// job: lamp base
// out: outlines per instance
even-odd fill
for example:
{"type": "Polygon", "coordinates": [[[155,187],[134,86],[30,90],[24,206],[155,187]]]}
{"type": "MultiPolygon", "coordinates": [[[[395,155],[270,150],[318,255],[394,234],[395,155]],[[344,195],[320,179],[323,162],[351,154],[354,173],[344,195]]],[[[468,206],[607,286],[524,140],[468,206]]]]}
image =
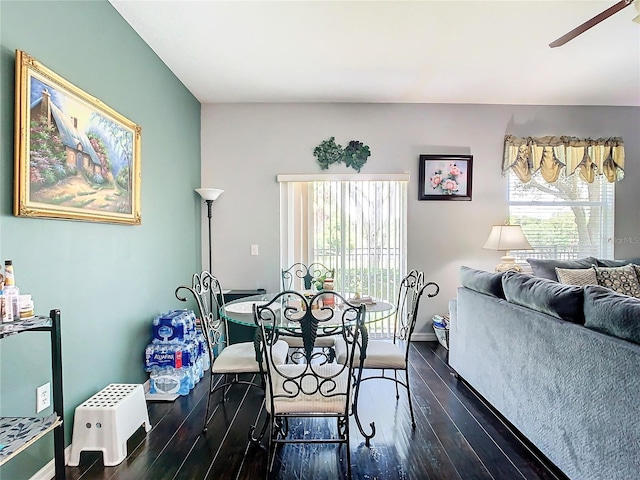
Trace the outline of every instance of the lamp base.
{"type": "Polygon", "coordinates": [[[522,267],[515,262],[515,257],[506,255],[501,258],[501,263],[496,266],[495,271],[498,272],[512,271],[521,272],[523,271],[522,267]]]}

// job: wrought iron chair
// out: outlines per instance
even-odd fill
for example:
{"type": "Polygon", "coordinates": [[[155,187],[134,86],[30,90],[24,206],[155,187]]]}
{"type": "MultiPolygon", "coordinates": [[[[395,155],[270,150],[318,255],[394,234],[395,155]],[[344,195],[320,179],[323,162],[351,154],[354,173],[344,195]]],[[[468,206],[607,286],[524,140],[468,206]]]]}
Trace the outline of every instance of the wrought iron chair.
{"type": "MultiPolygon", "coordinates": [[[[334,278],[335,270],[330,268],[321,263],[316,262],[309,265],[299,262],[293,264],[289,268],[281,270],[282,288],[283,291],[294,290],[308,290],[312,289],[313,280],[322,276],[334,278]]],[[[285,341],[292,350],[289,357],[292,362],[297,362],[303,358],[302,348],[303,346],[302,339],[299,337],[284,335],[280,338],[285,341]]],[[[321,337],[316,340],[316,347],[321,348],[325,355],[327,361],[332,361],[334,357],[334,349],[335,339],[332,337],[321,337]]]]}
{"type": "MultiPolygon", "coordinates": [[[[410,341],[414,330],[421,298],[427,289],[432,289],[426,296],[430,298],[435,297],[439,292],[439,286],[433,282],[424,283],[424,273],[413,269],[402,281],[398,293],[394,326],[394,333],[392,341],[382,340],[369,340],[363,365],[364,370],[381,370],[381,374],[377,376],[363,376],[360,381],[376,379],[387,379],[395,382],[396,398],[399,398],[398,384],[406,388],[410,410],[412,427],[416,427],[410,390],[408,363],[410,341]],[[398,377],[398,372],[404,372],[404,380],[398,377]],[[393,377],[386,376],[387,371],[393,371],[393,377]]],[[[335,345],[337,363],[344,363],[348,361],[348,350],[340,338],[335,345]]],[[[371,434],[363,432],[358,419],[358,425],[366,439],[366,445],[375,434],[375,425],[371,423],[371,434]]],[[[356,362],[360,361],[356,351],[356,362]]]]}
{"type": "Polygon", "coordinates": [[[286,269],[282,269],[282,291],[293,290],[308,290],[312,288],[312,283],[314,279],[323,276],[329,276],[333,277],[335,274],[335,269],[332,269],[318,262],[307,265],[298,261],[286,269]],[[301,279],[303,282],[296,282],[297,279],[301,279]]]}
{"type": "MultiPolygon", "coordinates": [[[[187,297],[182,293],[189,292],[197,304],[201,328],[205,336],[211,367],[209,390],[202,433],[206,434],[212,408],[211,397],[218,390],[223,389],[222,401],[224,401],[229,387],[235,384],[241,384],[255,386],[264,389],[264,380],[257,361],[253,342],[229,343],[228,330],[226,322],[219,314],[220,307],[225,305],[220,283],[217,278],[207,271],[193,275],[191,287],[185,285],[177,287],[175,294],[180,301],[187,301],[187,297]],[[259,383],[241,378],[243,374],[259,375],[259,383]],[[223,375],[222,380],[218,382],[217,374],[223,375]]],[[[282,341],[273,344],[274,362],[285,363],[289,345],[282,341]]]]}
{"type": "Polygon", "coordinates": [[[266,370],[266,407],[270,433],[269,437],[267,479],[272,472],[277,445],[284,443],[337,443],[346,445],[347,474],[350,479],[349,416],[351,406],[358,387],[351,382],[351,375],[359,376],[355,370],[354,352],[357,347],[363,353],[367,343],[359,341],[360,336],[367,333],[364,327],[365,307],[352,305],[336,292],[319,293],[309,300],[302,294],[292,291],[280,292],[269,304],[254,306],[254,318],[258,328],[256,348],[261,359],[260,365],[266,370]],[[304,354],[304,361],[296,364],[279,365],[273,346],[273,323],[279,318],[278,330],[302,337],[304,354]],[[337,433],[330,438],[297,438],[289,428],[290,418],[335,418],[337,422],[337,433]],[[322,353],[315,350],[316,338],[329,335],[338,335],[345,344],[346,360],[343,364],[323,362],[322,353]],[[321,297],[332,295],[338,307],[318,307],[321,297]],[[287,328],[283,325],[296,325],[296,329],[287,328]]]}

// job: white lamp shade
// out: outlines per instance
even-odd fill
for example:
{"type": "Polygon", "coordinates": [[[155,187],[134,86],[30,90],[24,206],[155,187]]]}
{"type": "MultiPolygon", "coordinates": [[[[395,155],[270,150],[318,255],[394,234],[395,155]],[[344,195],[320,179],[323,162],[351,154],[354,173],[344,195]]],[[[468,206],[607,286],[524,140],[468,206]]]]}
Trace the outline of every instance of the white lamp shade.
{"type": "Polygon", "coordinates": [[[198,194],[199,193],[203,200],[207,200],[214,201],[224,192],[224,190],[211,188],[200,188],[195,190],[198,194]]]}
{"type": "Polygon", "coordinates": [[[527,240],[520,225],[501,225],[497,226],[493,226],[489,237],[482,248],[501,251],[520,250],[533,250],[533,249],[527,240]]]}

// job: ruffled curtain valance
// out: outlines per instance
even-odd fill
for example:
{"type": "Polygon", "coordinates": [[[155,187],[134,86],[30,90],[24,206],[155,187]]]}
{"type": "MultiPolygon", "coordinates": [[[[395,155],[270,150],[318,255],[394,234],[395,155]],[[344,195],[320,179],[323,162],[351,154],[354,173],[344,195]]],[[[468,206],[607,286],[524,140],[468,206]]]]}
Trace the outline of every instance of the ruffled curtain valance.
{"type": "Polygon", "coordinates": [[[577,172],[584,181],[592,183],[597,175],[604,175],[609,182],[620,181],[624,176],[624,148],[622,138],[618,137],[595,139],[583,139],[565,136],[557,137],[553,136],[521,138],[506,134],[505,139],[502,169],[503,173],[511,169],[523,183],[529,182],[536,171],[540,170],[542,177],[549,183],[555,182],[564,168],[566,175],[571,175],[577,172]]]}

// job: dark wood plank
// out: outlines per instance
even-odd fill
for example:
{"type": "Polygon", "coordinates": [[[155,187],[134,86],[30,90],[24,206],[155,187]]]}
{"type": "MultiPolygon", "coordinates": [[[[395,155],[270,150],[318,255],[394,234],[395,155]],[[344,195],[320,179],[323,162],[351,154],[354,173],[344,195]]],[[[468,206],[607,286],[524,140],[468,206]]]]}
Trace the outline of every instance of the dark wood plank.
{"type": "MultiPolygon", "coordinates": [[[[315,444],[285,445],[278,448],[271,479],[292,480],[331,480],[345,478],[350,467],[353,480],[390,479],[448,479],[510,479],[542,480],[567,479],[553,474],[465,384],[453,377],[447,363],[447,351],[435,342],[417,342],[411,348],[410,369],[416,428],[412,430],[406,392],[401,388],[400,398],[396,399],[393,381],[373,380],[364,382],[359,403],[361,418],[365,425],[375,419],[377,432],[370,447],[366,446],[353,418],[350,418],[350,438],[351,465],[347,467],[345,447],[334,444],[315,444]]],[[[93,452],[82,453],[80,467],[66,467],[67,477],[72,480],[196,480],[217,479],[251,480],[266,478],[267,461],[266,438],[259,447],[248,442],[249,427],[257,421],[265,421],[264,394],[260,389],[238,385],[233,387],[224,403],[217,405],[205,437],[201,432],[208,388],[208,373],[189,395],[168,403],[148,403],[152,431],[147,434],[141,428],[128,441],[128,457],[117,467],[103,467],[101,454],[93,452]]],[[[335,420],[293,419],[291,436],[323,436],[336,433],[335,420]]]]}
{"type": "MultiPolygon", "coordinates": [[[[250,426],[254,424],[261,410],[264,393],[259,388],[238,384],[231,387],[229,391],[227,400],[220,402],[221,392],[217,391],[212,399],[218,402],[209,423],[206,436],[199,436],[181,465],[179,478],[191,479],[208,478],[218,472],[239,472],[245,460],[248,449],[248,434],[250,426]]],[[[250,379],[256,380],[253,375],[250,379]]]]}
{"type": "Polygon", "coordinates": [[[502,475],[512,475],[515,470],[523,478],[550,480],[566,477],[549,468],[526,446],[520,441],[509,428],[489,410],[467,386],[452,375],[453,371],[447,364],[447,350],[435,342],[415,342],[411,351],[421,357],[413,363],[420,368],[436,397],[442,401],[448,402],[447,412],[454,420],[479,456],[498,478],[502,475]]]}

